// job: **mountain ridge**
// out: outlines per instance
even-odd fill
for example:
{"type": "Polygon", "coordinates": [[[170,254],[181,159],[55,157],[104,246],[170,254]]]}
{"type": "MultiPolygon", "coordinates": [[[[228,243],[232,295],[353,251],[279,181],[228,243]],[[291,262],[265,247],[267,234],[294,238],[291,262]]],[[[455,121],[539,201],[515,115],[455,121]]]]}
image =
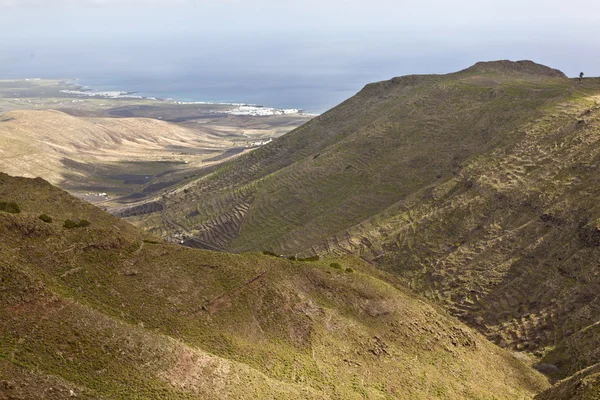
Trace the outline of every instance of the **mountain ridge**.
{"type": "Polygon", "coordinates": [[[536,63],[530,60],[513,61],[507,60],[497,60],[499,61],[478,62],[472,66],[459,72],[508,73],[524,73],[538,76],[560,78],[568,78],[561,70],[551,68],[541,64],[536,63]]]}
{"type": "MultiPolygon", "coordinates": [[[[527,74],[481,74],[470,71],[444,75],[403,77],[368,85],[354,97],[280,139],[220,168],[185,188],[190,192],[228,191],[232,188],[246,199],[254,193],[253,182],[262,184],[287,171],[306,169],[303,173],[306,177],[335,175],[337,180],[346,180],[342,174],[319,170],[319,166],[326,157],[322,153],[327,150],[331,163],[345,163],[334,168],[346,168],[346,175],[355,175],[355,179],[346,183],[351,188],[358,178],[367,183],[389,180],[378,171],[370,170],[370,165],[397,176],[402,184],[420,180],[425,184],[433,183],[437,179],[447,179],[449,172],[460,164],[461,160],[509,138],[517,124],[533,116],[554,96],[570,96],[570,81],[527,74]],[[425,141],[438,148],[425,153],[423,145],[425,141]],[[384,157],[390,157],[393,149],[400,151],[399,155],[384,162],[384,157]],[[553,82],[544,89],[540,79],[549,79],[553,82]],[[428,175],[424,175],[425,159],[430,165],[428,175]],[[431,153],[437,153],[437,158],[428,160],[431,153]],[[415,171],[403,173],[401,167],[415,171]],[[471,114],[464,113],[471,106],[471,114]],[[524,77],[526,82],[514,79],[524,77]],[[516,101],[521,105],[510,105],[516,101]]],[[[251,218],[235,217],[235,205],[226,218],[235,229],[225,242],[214,243],[207,237],[195,239],[229,250],[244,250],[244,245],[227,245],[228,242],[239,243],[240,226],[247,226],[251,218]]],[[[206,225],[219,222],[197,217],[185,222],[190,231],[207,232],[213,229],[206,225]]],[[[172,200],[167,199],[167,214],[170,201],[180,202],[177,197],[186,198],[185,203],[196,202],[196,198],[179,194],[172,200]]],[[[301,213],[293,217],[296,226],[303,225],[301,213]]],[[[339,183],[337,187],[340,194],[350,194],[339,183]]],[[[186,220],[183,216],[170,215],[171,220],[186,220]]],[[[355,190],[361,197],[366,190],[355,186],[355,190]]],[[[366,205],[352,204],[350,208],[358,210],[366,205]]],[[[378,199],[373,199],[366,207],[373,208],[378,199]]],[[[189,213],[203,212],[187,206],[189,213]]],[[[215,205],[203,204],[200,208],[214,208],[215,205]]],[[[292,248],[281,248],[285,252],[300,250],[292,248]]],[[[391,205],[394,199],[380,199],[391,205]]],[[[246,210],[244,199],[238,206],[246,210]]],[[[380,186],[373,188],[375,192],[382,192],[380,186]]],[[[160,229],[170,231],[167,223],[160,229]]],[[[282,179],[303,179],[299,176],[282,179]]],[[[198,195],[200,200],[211,196],[198,195]]],[[[385,193],[387,197],[399,194],[385,193]]],[[[186,208],[185,204],[172,206],[186,208]]],[[[398,184],[389,182],[390,188],[398,184]]],[[[288,204],[287,211],[295,207],[288,204]]]]}
{"type": "MultiPolygon", "coordinates": [[[[600,79],[568,79],[559,71],[527,61],[513,62],[480,63],[454,74],[402,77],[367,85],[360,93],[308,124],[253,153],[224,165],[165,200],[167,217],[185,227],[192,246],[212,246],[229,251],[267,250],[286,255],[359,256],[399,277],[416,292],[437,303],[500,346],[529,355],[539,362],[553,380],[563,379],[600,361],[588,333],[600,318],[597,293],[599,282],[593,268],[597,255],[597,208],[592,201],[599,186],[594,173],[600,152],[599,129],[600,79]]],[[[155,213],[137,217],[136,223],[164,235],[178,229],[163,223],[155,213]]]]}

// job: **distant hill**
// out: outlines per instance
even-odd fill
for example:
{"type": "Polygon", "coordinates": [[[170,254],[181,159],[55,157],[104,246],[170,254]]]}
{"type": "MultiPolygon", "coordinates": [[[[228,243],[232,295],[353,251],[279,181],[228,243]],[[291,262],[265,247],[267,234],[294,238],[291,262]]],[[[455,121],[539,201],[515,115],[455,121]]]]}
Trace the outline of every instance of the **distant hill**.
{"type": "Polygon", "coordinates": [[[504,399],[527,398],[548,386],[541,375],[463,324],[410,293],[394,278],[353,257],[313,261],[293,261],[255,253],[236,255],[203,251],[167,244],[39,179],[13,178],[0,173],[0,202],[16,204],[0,212],[0,398],[46,399],[81,398],[127,399],[144,398],[179,399],[280,399],[493,398],[504,399]]]}
{"type": "Polygon", "coordinates": [[[76,117],[57,111],[48,110],[44,111],[23,110],[7,112],[0,117],[0,171],[11,174],[31,177],[42,176],[57,185],[67,179],[93,179],[93,172],[88,169],[106,164],[128,161],[148,162],[166,157],[169,149],[175,147],[213,146],[218,148],[223,145],[217,139],[209,134],[202,136],[196,131],[153,119],[137,118],[94,118],[76,117]],[[89,164],[87,169],[76,169],[77,164],[89,164]]]}
{"type": "Polygon", "coordinates": [[[138,216],[135,222],[160,235],[178,232],[192,236],[188,245],[230,251],[269,250],[279,254],[358,255],[399,277],[417,292],[433,300],[501,346],[527,353],[539,361],[542,369],[554,379],[564,378],[600,362],[596,325],[600,321],[598,261],[600,257],[600,225],[598,168],[600,157],[600,78],[568,79],[562,72],[530,61],[481,62],[462,71],[446,75],[413,75],[371,84],[346,102],[259,150],[225,164],[165,199],[166,211],[138,216]]]}

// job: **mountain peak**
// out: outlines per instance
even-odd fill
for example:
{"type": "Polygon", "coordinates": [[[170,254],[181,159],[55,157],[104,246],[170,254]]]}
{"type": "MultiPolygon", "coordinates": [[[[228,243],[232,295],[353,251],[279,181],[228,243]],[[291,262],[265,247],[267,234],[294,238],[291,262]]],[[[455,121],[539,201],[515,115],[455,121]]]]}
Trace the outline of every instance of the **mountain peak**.
{"type": "Polygon", "coordinates": [[[518,73],[548,77],[565,78],[567,77],[562,71],[528,60],[515,61],[505,60],[497,60],[499,61],[479,62],[462,71],[465,72],[471,72],[486,73],[490,72],[501,73],[518,73]]]}

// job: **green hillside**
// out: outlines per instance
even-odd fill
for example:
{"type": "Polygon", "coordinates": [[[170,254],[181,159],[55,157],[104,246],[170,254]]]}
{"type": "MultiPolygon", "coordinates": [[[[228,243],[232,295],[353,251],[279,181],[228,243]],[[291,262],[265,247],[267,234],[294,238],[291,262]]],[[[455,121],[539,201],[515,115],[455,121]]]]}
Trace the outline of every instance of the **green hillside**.
{"type": "Polygon", "coordinates": [[[402,277],[416,291],[445,305],[450,312],[478,329],[499,345],[532,353],[543,362],[558,366],[559,371],[552,375],[562,378],[600,361],[597,323],[600,319],[598,261],[600,257],[600,222],[598,168],[600,157],[600,92],[596,89],[600,80],[594,79],[577,86],[576,97],[548,109],[544,115],[521,127],[511,143],[464,162],[457,174],[450,180],[415,193],[375,216],[329,238],[313,248],[318,253],[359,254],[402,277]]]}
{"type": "Polygon", "coordinates": [[[558,71],[529,62],[497,62],[478,64],[464,71],[447,75],[407,76],[368,85],[358,94],[337,107],[268,145],[212,171],[174,196],[165,198],[166,212],[146,215],[141,225],[163,235],[179,232],[193,235],[200,246],[236,251],[265,249],[287,254],[307,251],[313,245],[383,211],[388,207],[425,188],[448,181],[459,172],[463,161],[514,141],[523,127],[562,102],[582,96],[574,83],[558,71]]]}
{"type": "Polygon", "coordinates": [[[410,293],[393,277],[354,257],[300,262],[254,253],[236,255],[204,251],[167,244],[39,179],[13,178],[0,173],[0,202],[17,204],[0,211],[0,399],[102,398],[107,399],[302,399],[423,399],[440,398],[505,399],[528,398],[547,387],[543,376],[453,318],[410,293]]]}
{"type": "Polygon", "coordinates": [[[206,173],[204,177],[162,200],[167,208],[160,213],[143,214],[131,220],[157,234],[190,236],[189,245],[230,251],[269,250],[278,254],[359,256],[398,277],[420,295],[428,297],[497,344],[530,355],[552,379],[563,379],[600,363],[597,323],[600,319],[600,276],[597,269],[600,256],[600,184],[598,177],[600,154],[600,78],[568,79],[561,72],[529,61],[479,63],[465,70],[447,75],[407,76],[368,85],[360,93],[330,111],[267,146],[206,173]]]}

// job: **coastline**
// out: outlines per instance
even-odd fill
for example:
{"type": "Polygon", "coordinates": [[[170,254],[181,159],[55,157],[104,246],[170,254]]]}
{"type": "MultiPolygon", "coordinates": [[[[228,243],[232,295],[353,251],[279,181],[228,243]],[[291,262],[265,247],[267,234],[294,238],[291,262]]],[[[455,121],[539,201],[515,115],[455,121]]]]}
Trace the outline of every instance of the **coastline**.
{"type": "MultiPolygon", "coordinates": [[[[257,117],[264,116],[287,115],[298,115],[316,117],[319,113],[306,112],[305,110],[298,108],[282,108],[270,107],[260,104],[233,102],[190,101],[178,100],[171,97],[163,98],[156,96],[150,96],[138,94],[140,92],[132,91],[114,90],[96,91],[92,85],[82,85],[79,78],[61,80],[69,89],[60,90],[61,93],[73,96],[79,98],[90,98],[114,100],[120,99],[125,100],[146,100],[163,102],[176,105],[199,105],[230,106],[236,108],[230,109],[211,110],[216,114],[228,114],[238,116],[252,116],[257,117]]],[[[29,78],[25,80],[34,80],[40,78],[29,78]]]]}

